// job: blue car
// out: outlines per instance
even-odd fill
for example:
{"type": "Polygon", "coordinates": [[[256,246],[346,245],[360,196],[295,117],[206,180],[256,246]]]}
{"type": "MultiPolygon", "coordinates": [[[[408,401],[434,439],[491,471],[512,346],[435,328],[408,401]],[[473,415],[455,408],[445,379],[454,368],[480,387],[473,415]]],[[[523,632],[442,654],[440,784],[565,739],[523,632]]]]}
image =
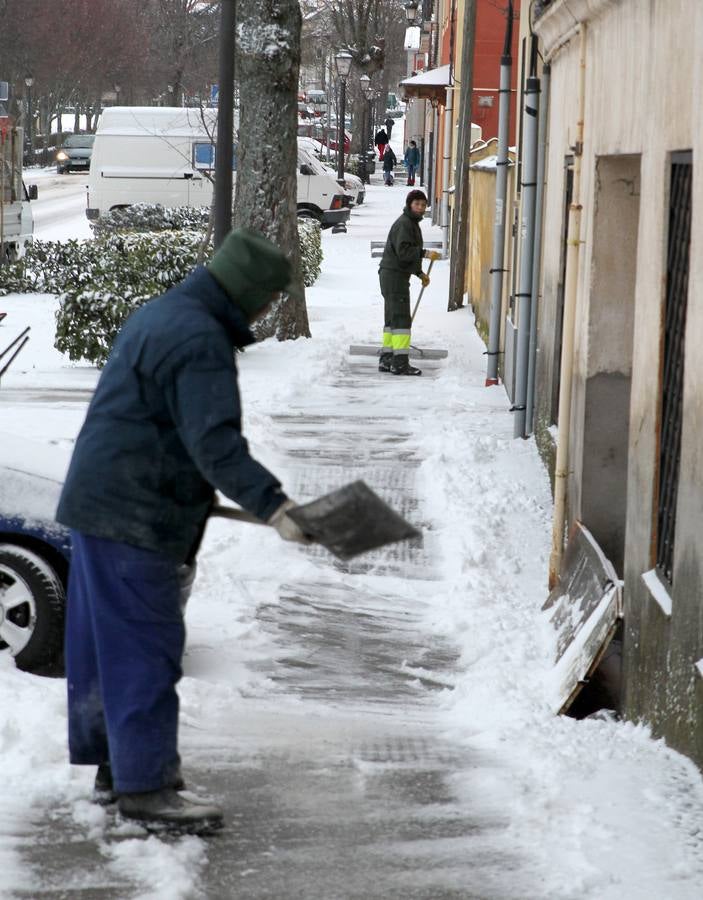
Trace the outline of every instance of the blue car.
{"type": "MultiPolygon", "coordinates": [[[[63,652],[66,594],[71,554],[69,531],[53,519],[68,463],[68,448],[47,444],[40,444],[0,432],[0,652],[10,652],[19,668],[41,675],[63,676],[63,652]]],[[[182,564],[178,570],[183,610],[190,596],[196,572],[196,564],[182,564]]]]}
{"type": "Polygon", "coordinates": [[[69,532],[52,518],[62,481],[62,464],[60,460],[45,460],[48,449],[2,434],[0,461],[0,649],[10,652],[19,668],[40,674],[62,674],[62,664],[66,589],[70,558],[69,532]]]}

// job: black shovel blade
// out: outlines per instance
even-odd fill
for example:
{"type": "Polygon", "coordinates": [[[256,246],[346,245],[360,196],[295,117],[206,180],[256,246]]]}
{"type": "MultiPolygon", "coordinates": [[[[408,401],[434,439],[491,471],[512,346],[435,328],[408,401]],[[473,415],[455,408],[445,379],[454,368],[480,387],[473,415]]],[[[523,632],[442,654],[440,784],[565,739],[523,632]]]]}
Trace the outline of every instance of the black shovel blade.
{"type": "Polygon", "coordinates": [[[419,537],[421,533],[391,508],[360,479],[306,504],[300,505],[289,510],[288,514],[304,532],[340,559],[346,560],[390,543],[419,537]]]}

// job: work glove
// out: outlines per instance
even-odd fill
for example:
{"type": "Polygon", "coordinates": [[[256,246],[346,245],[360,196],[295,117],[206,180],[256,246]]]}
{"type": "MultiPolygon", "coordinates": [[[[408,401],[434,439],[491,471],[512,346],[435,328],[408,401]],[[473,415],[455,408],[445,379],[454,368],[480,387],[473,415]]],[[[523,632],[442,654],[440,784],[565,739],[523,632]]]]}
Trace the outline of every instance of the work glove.
{"type": "Polygon", "coordinates": [[[423,288],[426,288],[430,283],[430,278],[426,273],[422,272],[423,273],[420,273],[419,277],[421,281],[423,288]]]}
{"type": "Polygon", "coordinates": [[[423,250],[423,257],[430,260],[435,261],[440,260],[442,257],[440,252],[432,250],[423,250]]]}
{"type": "Polygon", "coordinates": [[[292,519],[287,512],[298,505],[292,500],[288,499],[283,503],[267,521],[267,524],[275,528],[282,539],[288,541],[309,545],[313,542],[292,519]]]}

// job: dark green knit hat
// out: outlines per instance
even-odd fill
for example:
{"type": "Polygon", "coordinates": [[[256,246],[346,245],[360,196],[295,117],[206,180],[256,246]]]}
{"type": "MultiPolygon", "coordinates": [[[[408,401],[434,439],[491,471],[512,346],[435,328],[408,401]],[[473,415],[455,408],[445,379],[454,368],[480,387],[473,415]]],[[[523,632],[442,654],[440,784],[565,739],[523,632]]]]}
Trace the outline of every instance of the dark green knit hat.
{"type": "Polygon", "coordinates": [[[281,250],[260,234],[249,229],[241,228],[231,231],[217,250],[208,266],[210,272],[237,305],[250,317],[270,302],[272,293],[283,291],[295,294],[295,290],[291,291],[291,265],[281,250]]]}

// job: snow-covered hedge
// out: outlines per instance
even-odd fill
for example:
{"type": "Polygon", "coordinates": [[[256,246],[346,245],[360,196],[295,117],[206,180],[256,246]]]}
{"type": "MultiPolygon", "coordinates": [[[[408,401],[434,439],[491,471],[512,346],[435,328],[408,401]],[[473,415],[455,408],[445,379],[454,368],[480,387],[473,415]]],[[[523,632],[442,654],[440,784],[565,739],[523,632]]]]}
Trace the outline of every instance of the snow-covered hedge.
{"type": "MultiPolygon", "coordinates": [[[[127,231],[146,232],[170,231],[188,229],[207,229],[209,217],[209,208],[173,207],[169,208],[156,204],[136,204],[132,206],[112,211],[90,225],[96,237],[127,231]]],[[[311,286],[319,276],[323,259],[320,226],[314,219],[298,219],[298,225],[303,276],[305,287],[311,286]]]]}
{"type": "Polygon", "coordinates": [[[321,226],[316,220],[298,218],[298,227],[303,280],[306,287],[312,286],[320,274],[323,256],[321,236],[321,226]]]}
{"type": "Polygon", "coordinates": [[[82,263],[89,268],[92,254],[98,247],[100,251],[99,263],[92,266],[89,275],[64,286],[61,305],[56,317],[56,348],[74,360],[85,359],[99,366],[104,364],[115,336],[129,314],[148,300],[183,280],[197,264],[202,235],[200,231],[141,233],[130,232],[119,233],[80,245],[89,249],[82,263]]]}
{"type": "MultiPolygon", "coordinates": [[[[94,239],[86,241],[71,240],[64,243],[36,241],[27,245],[25,256],[17,263],[0,267],[0,295],[11,293],[53,293],[63,297],[57,315],[56,348],[74,360],[84,359],[99,366],[104,364],[115,336],[129,314],[145,302],[183,280],[197,264],[201,248],[201,260],[206,262],[212,254],[211,243],[202,248],[208,216],[208,209],[174,208],[141,205],[114,212],[101,220],[94,239]]],[[[304,284],[312,285],[320,273],[322,257],[321,232],[318,222],[298,220],[304,284]]]]}
{"type": "Polygon", "coordinates": [[[94,222],[89,223],[96,238],[120,231],[128,231],[149,232],[192,229],[206,230],[210,211],[209,207],[194,208],[185,206],[175,207],[164,207],[159,204],[135,204],[128,207],[114,210],[94,222]]]}

